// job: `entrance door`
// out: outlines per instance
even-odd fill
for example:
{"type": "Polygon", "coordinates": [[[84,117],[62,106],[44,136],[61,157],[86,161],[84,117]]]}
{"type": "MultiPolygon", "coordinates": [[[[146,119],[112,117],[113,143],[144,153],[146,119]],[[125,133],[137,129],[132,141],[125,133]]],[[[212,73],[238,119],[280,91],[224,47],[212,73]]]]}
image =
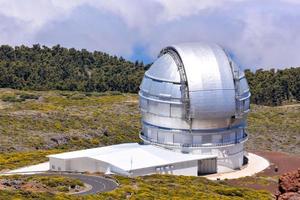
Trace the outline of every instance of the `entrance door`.
{"type": "Polygon", "coordinates": [[[217,173],[217,158],[210,158],[208,159],[198,160],[198,177],[199,175],[203,175],[217,173]]]}

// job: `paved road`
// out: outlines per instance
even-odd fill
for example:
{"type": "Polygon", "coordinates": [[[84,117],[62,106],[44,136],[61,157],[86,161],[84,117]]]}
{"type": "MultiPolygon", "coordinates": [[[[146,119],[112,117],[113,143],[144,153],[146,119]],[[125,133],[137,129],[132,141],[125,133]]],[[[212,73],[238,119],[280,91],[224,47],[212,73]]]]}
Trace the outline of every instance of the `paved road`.
{"type": "Polygon", "coordinates": [[[90,190],[79,193],[76,195],[84,195],[95,194],[101,192],[105,192],[113,190],[118,187],[118,184],[114,181],[107,178],[102,177],[98,176],[86,175],[82,174],[64,173],[41,173],[43,174],[38,174],[36,175],[47,176],[64,176],[73,178],[78,179],[92,187],[90,190]]]}

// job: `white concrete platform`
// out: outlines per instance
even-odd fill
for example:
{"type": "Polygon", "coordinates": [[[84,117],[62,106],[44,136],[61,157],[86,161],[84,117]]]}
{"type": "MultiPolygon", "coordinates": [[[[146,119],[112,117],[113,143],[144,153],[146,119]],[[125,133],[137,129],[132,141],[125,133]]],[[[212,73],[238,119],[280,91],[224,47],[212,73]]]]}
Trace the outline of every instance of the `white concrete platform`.
{"type": "Polygon", "coordinates": [[[270,164],[269,161],[262,157],[252,153],[248,153],[248,163],[246,166],[239,170],[227,171],[223,172],[221,168],[221,173],[218,168],[218,173],[204,176],[205,177],[211,180],[215,180],[220,179],[220,180],[229,179],[234,179],[249,176],[253,176],[253,175],[262,171],[268,167],[269,167],[270,164]]]}
{"type": "Polygon", "coordinates": [[[19,175],[26,174],[34,174],[41,173],[49,171],[50,167],[49,166],[49,162],[43,162],[45,163],[36,164],[38,165],[33,165],[25,167],[19,168],[20,169],[11,170],[7,172],[1,173],[0,175],[4,175],[21,174],[19,175]]]}

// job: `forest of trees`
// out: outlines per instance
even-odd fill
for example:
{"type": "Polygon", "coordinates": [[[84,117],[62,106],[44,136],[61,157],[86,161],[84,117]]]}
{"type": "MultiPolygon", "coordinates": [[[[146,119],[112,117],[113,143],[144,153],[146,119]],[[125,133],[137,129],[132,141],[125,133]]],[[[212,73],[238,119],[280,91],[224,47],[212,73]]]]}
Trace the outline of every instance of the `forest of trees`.
{"type": "Polygon", "coordinates": [[[300,101],[300,67],[296,68],[289,68],[281,70],[273,70],[275,69],[268,70],[264,70],[260,69],[255,71],[254,73],[247,69],[245,72],[250,88],[251,94],[252,94],[251,98],[251,102],[255,104],[268,105],[275,106],[280,105],[284,102],[288,103],[291,102],[295,102],[300,101]]]}
{"type": "MultiPolygon", "coordinates": [[[[79,51],[73,48],[68,49],[57,45],[51,48],[37,44],[31,47],[21,46],[13,47],[6,45],[0,46],[0,88],[7,88],[41,90],[59,90],[82,91],[90,92],[93,91],[101,92],[108,91],[133,92],[137,92],[144,73],[149,66],[146,66],[141,62],[136,61],[135,63],[128,61],[121,57],[113,56],[98,51],[90,52],[84,49],[79,51]]],[[[254,73],[246,69],[246,74],[252,94],[252,103],[266,105],[280,105],[284,102],[293,101],[300,101],[300,68],[290,68],[282,70],[258,70],[254,73]]]]}
{"type": "Polygon", "coordinates": [[[145,68],[144,64],[139,62],[132,63],[121,57],[111,56],[106,53],[96,51],[90,52],[84,49],[79,51],[73,48],[69,49],[57,45],[50,48],[36,44],[32,47],[20,46],[15,48],[5,45],[0,46],[0,87],[6,87],[18,89],[49,90],[55,90],[88,91],[96,91],[100,92],[107,91],[134,92],[138,92],[138,87],[142,78],[145,68]]]}

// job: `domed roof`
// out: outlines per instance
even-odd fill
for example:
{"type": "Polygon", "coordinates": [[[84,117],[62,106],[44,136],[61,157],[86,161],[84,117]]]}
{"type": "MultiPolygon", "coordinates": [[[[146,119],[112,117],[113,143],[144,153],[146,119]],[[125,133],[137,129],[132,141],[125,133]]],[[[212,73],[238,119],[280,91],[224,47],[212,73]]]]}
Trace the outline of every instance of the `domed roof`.
{"type": "Polygon", "coordinates": [[[151,68],[144,74],[150,78],[157,80],[169,82],[175,82],[180,83],[180,76],[178,72],[178,68],[173,58],[169,54],[165,54],[161,56],[152,64],[151,68]]]}
{"type": "Polygon", "coordinates": [[[188,85],[190,91],[207,90],[232,89],[234,89],[233,75],[229,61],[227,56],[222,48],[215,44],[201,43],[182,43],[184,44],[173,45],[172,47],[176,50],[182,61],[185,71],[187,77],[188,85]]]}
{"type": "MultiPolygon", "coordinates": [[[[250,95],[248,85],[243,73],[239,73],[239,69],[232,60],[221,47],[215,44],[203,43],[183,43],[169,46],[163,49],[157,59],[146,73],[140,88],[142,92],[140,95],[146,98],[156,99],[170,103],[181,102],[183,106],[183,116],[188,119],[197,119],[201,120],[214,119],[229,119],[237,115],[239,104],[238,96],[242,96],[248,99],[250,95]]],[[[159,115],[169,115],[161,111],[164,109],[158,109],[159,115]]],[[[248,109],[243,108],[243,111],[248,109]]]]}
{"type": "MultiPolygon", "coordinates": [[[[214,44],[202,43],[185,43],[169,46],[163,49],[157,59],[146,73],[141,84],[139,94],[140,106],[142,117],[142,130],[139,137],[146,143],[155,144],[159,146],[174,150],[180,149],[185,152],[202,153],[217,153],[221,158],[220,162],[224,162],[227,167],[228,163],[227,157],[233,156],[235,160],[238,155],[239,164],[243,159],[243,147],[242,143],[247,140],[247,135],[245,131],[247,111],[249,111],[250,99],[250,94],[248,85],[244,75],[239,68],[220,46],[214,44]],[[229,145],[235,145],[232,152],[226,150],[225,154],[223,149],[229,145]],[[219,151],[214,151],[220,148],[220,154],[219,151]],[[211,148],[217,148],[212,151],[211,148]],[[224,161],[223,156],[227,158],[224,161]]],[[[234,165],[231,166],[240,166],[240,164],[234,165]]]]}

